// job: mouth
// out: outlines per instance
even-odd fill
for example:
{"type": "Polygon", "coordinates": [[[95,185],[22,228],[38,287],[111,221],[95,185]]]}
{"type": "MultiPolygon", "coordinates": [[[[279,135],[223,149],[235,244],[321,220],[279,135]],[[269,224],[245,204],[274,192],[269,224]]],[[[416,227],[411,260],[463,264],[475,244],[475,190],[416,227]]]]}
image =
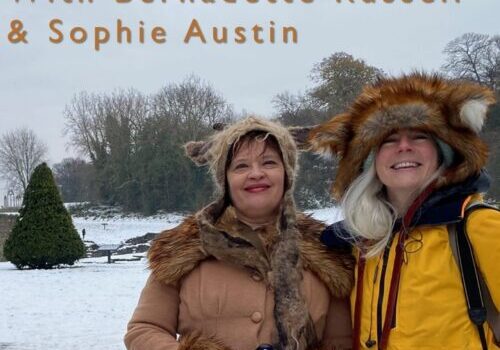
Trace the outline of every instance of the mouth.
{"type": "Polygon", "coordinates": [[[265,191],[271,186],[267,184],[254,184],[245,187],[244,190],[251,193],[257,193],[265,191]]]}
{"type": "Polygon", "coordinates": [[[421,164],[421,163],[410,161],[404,161],[396,163],[390,167],[394,170],[408,169],[412,169],[417,168],[422,165],[421,164]]]}

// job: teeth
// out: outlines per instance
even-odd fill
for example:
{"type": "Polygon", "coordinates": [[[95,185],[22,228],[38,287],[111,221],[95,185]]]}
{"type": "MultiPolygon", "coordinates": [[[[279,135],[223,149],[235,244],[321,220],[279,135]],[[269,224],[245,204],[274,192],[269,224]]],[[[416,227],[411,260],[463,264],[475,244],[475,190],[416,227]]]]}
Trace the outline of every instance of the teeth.
{"type": "Polygon", "coordinates": [[[393,166],[393,169],[399,169],[404,168],[417,167],[418,165],[418,163],[412,162],[400,162],[402,163],[398,163],[393,166]]]}

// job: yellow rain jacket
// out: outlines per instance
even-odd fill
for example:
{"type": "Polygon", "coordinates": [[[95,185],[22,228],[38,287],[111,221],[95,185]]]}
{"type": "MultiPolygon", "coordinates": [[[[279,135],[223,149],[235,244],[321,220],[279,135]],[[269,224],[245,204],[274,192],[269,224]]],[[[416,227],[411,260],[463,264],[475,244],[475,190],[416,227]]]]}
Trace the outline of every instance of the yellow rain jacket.
{"type": "MultiPolygon", "coordinates": [[[[438,191],[425,202],[415,216],[409,236],[405,244],[405,252],[392,327],[388,341],[387,349],[422,350],[455,349],[482,350],[478,329],[469,318],[459,268],[454,258],[450,245],[447,224],[459,222],[462,218],[464,201],[470,197],[470,192],[481,189],[485,180],[483,175],[451,191],[438,191]]],[[[367,259],[363,276],[363,284],[361,314],[361,329],[359,342],[361,349],[377,350],[386,314],[387,302],[399,233],[396,233],[389,248],[379,256],[367,259]]],[[[484,278],[496,307],[500,309],[500,212],[493,209],[477,209],[468,218],[466,227],[476,259],[478,267],[484,278]]],[[[346,237],[346,231],[341,222],[328,227],[323,233],[321,241],[330,246],[339,246],[346,237]]],[[[500,349],[493,341],[493,334],[485,322],[484,327],[489,349],[500,349]]],[[[357,285],[351,295],[351,304],[353,320],[357,285]]],[[[354,253],[359,260],[359,250],[354,253]]]]}

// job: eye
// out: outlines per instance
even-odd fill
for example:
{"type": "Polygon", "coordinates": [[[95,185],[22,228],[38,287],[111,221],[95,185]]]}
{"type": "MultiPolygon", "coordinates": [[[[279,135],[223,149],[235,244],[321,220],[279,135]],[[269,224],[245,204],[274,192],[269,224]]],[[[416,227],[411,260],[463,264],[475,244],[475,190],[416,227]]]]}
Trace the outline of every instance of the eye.
{"type": "Polygon", "coordinates": [[[429,135],[423,133],[420,133],[416,134],[412,137],[416,140],[426,140],[430,138],[429,135]]]}
{"type": "Polygon", "coordinates": [[[387,138],[383,140],[381,145],[388,145],[393,143],[397,141],[397,137],[395,136],[391,136],[387,137],[387,138]]]}
{"type": "Polygon", "coordinates": [[[262,163],[265,165],[276,165],[277,163],[276,161],[272,160],[267,160],[262,163]]]}
{"type": "Polygon", "coordinates": [[[238,163],[233,166],[233,170],[239,170],[246,169],[248,166],[248,164],[244,163],[238,163]]]}

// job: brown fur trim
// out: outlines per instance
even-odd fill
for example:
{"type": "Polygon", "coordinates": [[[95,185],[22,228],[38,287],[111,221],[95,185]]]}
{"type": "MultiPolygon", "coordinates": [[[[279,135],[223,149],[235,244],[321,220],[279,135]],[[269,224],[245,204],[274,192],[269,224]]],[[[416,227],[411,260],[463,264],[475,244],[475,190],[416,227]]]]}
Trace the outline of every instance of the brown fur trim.
{"type": "MultiPolygon", "coordinates": [[[[202,261],[210,257],[202,247],[199,228],[193,215],[184,220],[182,224],[173,229],[162,232],[153,242],[148,253],[149,265],[156,278],[167,284],[175,284],[184,276],[190,272],[202,261]]],[[[353,271],[354,261],[352,255],[328,250],[319,240],[319,236],[324,228],[324,224],[304,214],[298,214],[297,225],[302,237],[298,244],[303,267],[313,272],[329,289],[332,295],[339,297],[344,297],[349,295],[353,282],[353,271]]],[[[252,257],[250,260],[241,260],[240,265],[245,266],[251,266],[256,264],[252,257]]]]}
{"type": "MultiPolygon", "coordinates": [[[[317,343],[317,338],[313,323],[310,317],[308,309],[300,289],[300,285],[302,278],[303,268],[298,241],[300,240],[300,233],[295,225],[295,214],[293,217],[293,222],[284,223],[285,227],[272,253],[271,262],[273,274],[274,300],[274,315],[276,326],[278,331],[280,348],[287,349],[305,350],[309,346],[317,343]]],[[[283,216],[290,219],[292,215],[285,215],[283,216]]]]}
{"type": "Polygon", "coordinates": [[[192,334],[186,335],[181,335],[180,342],[178,350],[233,350],[225,345],[221,341],[211,337],[204,337],[200,335],[192,334]]]}
{"type": "Polygon", "coordinates": [[[149,266],[156,277],[161,281],[167,284],[175,284],[184,276],[191,271],[203,260],[207,258],[207,256],[202,249],[198,226],[194,216],[189,216],[180,225],[173,229],[162,232],[153,242],[148,252],[149,266]]]}
{"type": "Polygon", "coordinates": [[[494,93],[487,88],[473,83],[452,81],[436,75],[426,75],[419,72],[397,78],[381,78],[378,83],[366,87],[347,112],[338,116],[334,116],[331,120],[314,128],[310,133],[309,140],[313,151],[323,154],[334,154],[340,158],[339,167],[332,191],[335,198],[340,199],[353,180],[362,172],[364,161],[372,151],[376,150],[384,138],[396,130],[403,128],[416,128],[434,135],[449,145],[458,156],[455,162],[438,181],[437,186],[459,183],[471,176],[477,174],[486,164],[488,153],[487,147],[478,134],[485,120],[488,107],[495,102],[494,93]]]}
{"type": "Polygon", "coordinates": [[[355,263],[354,257],[350,253],[337,251],[328,250],[319,240],[319,235],[324,228],[324,224],[304,214],[298,214],[298,229],[303,232],[302,239],[299,243],[300,250],[304,268],[314,272],[323,282],[329,289],[331,294],[337,297],[346,297],[350,294],[353,284],[353,271],[355,263]]]}
{"type": "Polygon", "coordinates": [[[265,256],[256,250],[253,245],[246,240],[240,237],[236,237],[225,232],[223,233],[213,226],[210,218],[213,217],[208,213],[213,211],[216,203],[207,207],[196,215],[199,226],[203,233],[201,236],[201,243],[205,252],[221,261],[226,261],[238,266],[248,267],[260,273],[263,278],[267,280],[268,275],[267,273],[270,269],[270,265],[265,256]]]}
{"type": "Polygon", "coordinates": [[[350,116],[347,114],[341,114],[320,125],[315,126],[309,134],[308,141],[311,145],[311,149],[317,153],[321,154],[324,156],[336,156],[341,158],[345,152],[345,148],[351,136],[351,131],[349,125],[350,116]]]}

